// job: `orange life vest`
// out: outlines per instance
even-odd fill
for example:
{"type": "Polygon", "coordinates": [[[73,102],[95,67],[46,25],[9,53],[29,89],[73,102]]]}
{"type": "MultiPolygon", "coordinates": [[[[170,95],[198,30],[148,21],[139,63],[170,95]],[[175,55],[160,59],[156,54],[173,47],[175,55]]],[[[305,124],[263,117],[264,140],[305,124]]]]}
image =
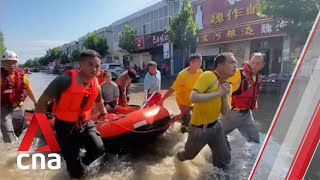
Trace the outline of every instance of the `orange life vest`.
{"type": "Polygon", "coordinates": [[[97,77],[98,79],[99,84],[101,85],[104,81],[104,74],[105,74],[104,70],[100,70],[100,76],[97,77]]]}
{"type": "Polygon", "coordinates": [[[15,76],[15,80],[9,77],[7,71],[2,68],[1,69],[1,105],[6,106],[11,106],[15,104],[19,105],[20,103],[25,101],[26,98],[29,91],[29,87],[25,84],[24,79],[24,73],[23,71],[19,69],[15,71],[14,76],[15,76]]]}
{"type": "Polygon", "coordinates": [[[241,78],[241,83],[239,89],[232,93],[232,107],[234,108],[247,109],[257,109],[257,100],[260,89],[262,85],[262,79],[261,75],[257,74],[256,80],[255,82],[252,78],[252,71],[248,63],[245,63],[243,68],[241,70],[240,68],[241,78]]]}
{"type": "Polygon", "coordinates": [[[90,88],[86,88],[82,83],[78,83],[77,78],[79,71],[77,70],[70,70],[65,72],[65,74],[69,74],[71,77],[71,85],[67,89],[67,90],[62,93],[60,99],[54,103],[53,112],[58,119],[69,122],[85,121],[89,120],[91,115],[91,109],[94,104],[96,99],[98,95],[97,82],[96,78],[92,79],[90,83],[90,88]],[[82,102],[85,97],[87,97],[86,104],[81,107],[82,102]]]}

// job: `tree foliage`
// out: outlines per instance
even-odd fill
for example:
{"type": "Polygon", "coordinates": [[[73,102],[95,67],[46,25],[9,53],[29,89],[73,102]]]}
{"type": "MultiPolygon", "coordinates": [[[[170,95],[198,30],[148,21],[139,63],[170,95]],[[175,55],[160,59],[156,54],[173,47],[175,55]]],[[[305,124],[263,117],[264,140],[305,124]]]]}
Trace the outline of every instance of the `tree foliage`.
{"type": "Polygon", "coordinates": [[[137,34],[133,27],[126,25],[125,28],[124,32],[121,33],[119,39],[119,47],[124,50],[131,54],[138,51],[139,50],[138,43],[137,39],[136,38],[137,34]]]}
{"type": "Polygon", "coordinates": [[[62,64],[66,64],[71,62],[71,60],[68,56],[67,54],[63,53],[62,54],[60,57],[60,61],[62,64]]]}
{"type": "Polygon", "coordinates": [[[63,64],[71,62],[70,61],[67,55],[62,52],[59,47],[58,47],[51,49],[47,50],[45,55],[39,58],[30,59],[26,61],[26,63],[22,66],[27,67],[37,67],[41,65],[45,66],[49,64],[49,63],[54,61],[55,60],[61,60],[59,61],[63,64]]]}
{"type": "Polygon", "coordinates": [[[71,60],[75,62],[78,61],[79,61],[80,56],[81,52],[78,50],[74,50],[71,55],[71,60]]]}
{"type": "Polygon", "coordinates": [[[190,48],[195,49],[196,47],[197,42],[196,42],[198,34],[198,28],[195,21],[194,22],[192,6],[189,1],[190,0],[183,0],[183,5],[181,10],[177,16],[171,17],[170,17],[168,29],[167,27],[166,32],[168,34],[169,40],[175,44],[179,49],[188,49],[190,48]]]}
{"type": "Polygon", "coordinates": [[[39,59],[40,58],[33,58],[35,59],[30,59],[26,61],[23,65],[23,67],[36,68],[38,68],[40,66],[39,59]]]}
{"type": "Polygon", "coordinates": [[[320,4],[320,0],[264,0],[260,0],[261,13],[266,16],[271,17],[277,20],[286,19],[294,21],[294,27],[287,27],[282,30],[292,36],[298,38],[296,39],[302,43],[305,42],[314,22],[319,11],[320,4]]]}
{"type": "Polygon", "coordinates": [[[96,51],[103,57],[108,53],[108,49],[109,47],[106,39],[99,34],[95,32],[91,32],[87,34],[84,40],[84,47],[87,49],[91,49],[96,51]]]}
{"type": "Polygon", "coordinates": [[[61,60],[61,59],[63,56],[63,54],[61,50],[59,50],[61,49],[57,47],[52,49],[47,50],[45,56],[44,56],[39,59],[39,63],[42,65],[48,65],[49,63],[54,61],[55,60],[61,60]]]}
{"type": "Polygon", "coordinates": [[[3,34],[4,33],[0,32],[0,54],[2,54],[6,49],[5,45],[4,44],[4,39],[3,34]]]}

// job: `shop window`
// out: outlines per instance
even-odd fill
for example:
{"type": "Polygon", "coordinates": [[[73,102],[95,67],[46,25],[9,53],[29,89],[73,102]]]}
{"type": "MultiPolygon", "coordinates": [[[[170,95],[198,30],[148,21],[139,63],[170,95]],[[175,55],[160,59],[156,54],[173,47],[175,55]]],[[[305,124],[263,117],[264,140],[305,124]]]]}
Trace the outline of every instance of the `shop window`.
{"type": "Polygon", "coordinates": [[[146,24],[146,34],[150,34],[150,29],[151,31],[150,25],[151,24],[146,24]]]}
{"type": "Polygon", "coordinates": [[[161,32],[164,28],[164,19],[160,19],[159,22],[159,28],[161,32]]]}
{"type": "Polygon", "coordinates": [[[145,14],[143,17],[143,22],[144,24],[149,22],[149,18],[148,14],[145,14]]]}
{"type": "Polygon", "coordinates": [[[160,8],[159,11],[159,18],[163,18],[164,16],[164,8],[160,8]]]}
{"type": "Polygon", "coordinates": [[[160,31],[159,26],[159,20],[157,19],[154,24],[155,24],[155,32],[160,31]]]}
{"type": "Polygon", "coordinates": [[[146,25],[144,23],[143,28],[143,35],[146,34],[146,25]]]}
{"type": "Polygon", "coordinates": [[[155,32],[155,21],[152,21],[151,24],[150,28],[150,32],[153,33],[155,32]]]}
{"type": "Polygon", "coordinates": [[[168,15],[168,6],[165,6],[164,9],[164,17],[167,17],[168,15]]]}
{"type": "Polygon", "coordinates": [[[169,6],[169,16],[175,15],[174,14],[174,3],[170,3],[169,6]]]}
{"type": "Polygon", "coordinates": [[[174,10],[175,14],[179,12],[179,1],[175,1],[174,4],[174,10]]]}
{"type": "Polygon", "coordinates": [[[158,10],[154,11],[153,12],[153,19],[151,20],[157,20],[159,17],[158,10]]]}
{"type": "Polygon", "coordinates": [[[164,27],[167,27],[169,22],[168,23],[168,18],[167,16],[164,20],[164,27]]]}

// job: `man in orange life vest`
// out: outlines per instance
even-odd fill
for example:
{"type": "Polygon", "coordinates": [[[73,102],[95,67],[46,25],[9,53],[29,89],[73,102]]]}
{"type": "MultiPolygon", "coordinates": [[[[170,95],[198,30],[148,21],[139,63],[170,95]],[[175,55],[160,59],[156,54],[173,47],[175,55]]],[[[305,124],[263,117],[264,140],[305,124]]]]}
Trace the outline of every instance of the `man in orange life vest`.
{"type": "Polygon", "coordinates": [[[220,119],[226,134],[228,134],[234,130],[234,129],[238,129],[242,135],[246,138],[248,142],[254,142],[259,143],[259,133],[256,127],[252,114],[252,110],[257,109],[257,100],[260,88],[262,81],[262,77],[257,73],[265,66],[265,59],[263,53],[252,53],[249,63],[245,62],[243,68],[237,69],[236,74],[227,80],[233,85],[232,102],[232,111],[228,114],[220,119]]]}
{"type": "Polygon", "coordinates": [[[23,110],[22,107],[25,100],[28,95],[35,105],[36,104],[36,100],[31,88],[28,77],[23,70],[18,69],[18,58],[15,52],[7,50],[1,57],[1,61],[3,66],[1,69],[1,77],[0,81],[1,85],[1,129],[4,142],[8,143],[16,141],[19,136],[22,132],[24,124],[23,110]]]}
{"type": "Polygon", "coordinates": [[[100,69],[101,57],[96,51],[90,50],[86,50],[80,54],[80,69],[66,71],[63,75],[59,76],[51,82],[42,95],[39,100],[36,107],[36,112],[41,113],[46,112],[48,102],[54,100],[53,112],[56,118],[54,126],[58,142],[61,149],[62,155],[66,161],[68,171],[71,177],[80,178],[83,174],[83,168],[78,157],[80,148],[84,147],[86,151],[86,155],[82,159],[82,164],[89,165],[104,153],[104,146],[100,135],[95,126],[94,122],[90,119],[92,106],[95,105],[95,107],[100,113],[99,118],[102,118],[106,113],[101,95],[101,89],[98,83],[96,76],[100,69]]]}

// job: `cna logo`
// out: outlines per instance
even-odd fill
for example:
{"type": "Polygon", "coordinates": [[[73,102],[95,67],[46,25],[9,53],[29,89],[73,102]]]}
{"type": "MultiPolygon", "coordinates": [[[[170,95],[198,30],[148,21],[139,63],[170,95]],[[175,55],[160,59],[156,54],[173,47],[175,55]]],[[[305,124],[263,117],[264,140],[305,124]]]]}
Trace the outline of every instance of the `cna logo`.
{"type": "MultiPolygon", "coordinates": [[[[46,115],[43,113],[35,113],[32,119],[25,135],[22,141],[18,150],[20,152],[24,152],[29,151],[30,147],[39,127],[41,127],[40,128],[47,143],[48,144],[35,150],[35,152],[60,152],[60,148],[52,130],[47,119],[46,115]]],[[[47,157],[51,158],[47,163],[48,170],[49,169],[53,169],[53,170],[62,168],[61,167],[61,158],[59,154],[55,153],[49,153],[47,157]]],[[[46,160],[44,154],[40,153],[34,153],[36,154],[32,154],[31,163],[32,161],[32,169],[37,169],[37,158],[40,158],[40,165],[41,169],[46,169],[46,164],[45,166],[46,160]]],[[[23,170],[30,169],[30,165],[23,165],[22,163],[22,159],[25,158],[30,158],[30,154],[28,153],[20,153],[17,157],[17,165],[19,169],[23,170]]]]}

